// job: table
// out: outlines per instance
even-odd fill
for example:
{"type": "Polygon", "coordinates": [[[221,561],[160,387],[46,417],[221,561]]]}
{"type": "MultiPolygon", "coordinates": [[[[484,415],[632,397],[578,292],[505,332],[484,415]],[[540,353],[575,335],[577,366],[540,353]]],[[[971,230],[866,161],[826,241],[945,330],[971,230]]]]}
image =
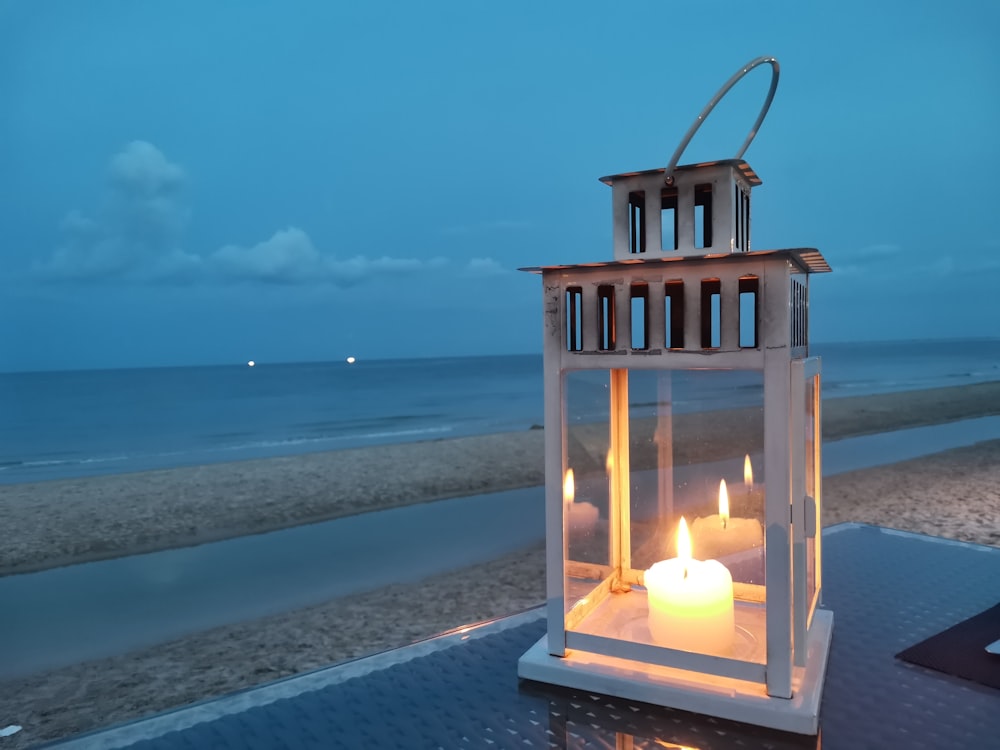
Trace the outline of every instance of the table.
{"type": "Polygon", "coordinates": [[[895,660],[894,654],[1000,601],[1000,550],[859,524],[842,524],[824,530],[824,605],[835,612],[834,636],[822,706],[820,737],[804,737],[581,692],[517,680],[516,661],[544,632],[543,609],[533,610],[416,644],[57,744],[62,749],[127,747],[152,750],[180,750],[184,748],[678,748],[937,748],[1000,747],[1000,691],[895,660]]]}

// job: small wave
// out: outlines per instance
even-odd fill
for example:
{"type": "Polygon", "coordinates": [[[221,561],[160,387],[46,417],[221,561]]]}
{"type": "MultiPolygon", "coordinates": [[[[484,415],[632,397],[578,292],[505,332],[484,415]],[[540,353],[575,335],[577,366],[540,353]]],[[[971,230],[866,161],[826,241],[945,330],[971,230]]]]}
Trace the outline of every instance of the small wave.
{"type": "Polygon", "coordinates": [[[0,463],[0,471],[15,470],[30,470],[44,468],[90,465],[120,461],[127,461],[131,457],[122,455],[123,456],[99,457],[93,457],[74,459],[43,459],[20,461],[8,461],[0,463]]]}
{"type": "Polygon", "coordinates": [[[978,371],[970,371],[959,373],[955,373],[949,376],[955,378],[970,378],[986,380],[995,379],[998,374],[996,370],[1000,369],[1000,365],[994,365],[992,370],[978,371]]]}
{"type": "Polygon", "coordinates": [[[452,431],[452,427],[448,426],[440,427],[406,430],[380,432],[376,432],[353,436],[341,436],[336,439],[379,439],[397,437],[410,437],[418,435],[440,434],[447,433],[452,431]]]}
{"type": "Polygon", "coordinates": [[[823,382],[822,387],[824,392],[840,390],[871,390],[883,384],[883,381],[833,381],[830,380],[823,382]]]}
{"type": "Polygon", "coordinates": [[[100,466],[115,463],[133,467],[127,470],[142,470],[237,459],[244,456],[279,455],[306,453],[317,450],[358,446],[374,443],[402,441],[437,436],[454,431],[452,426],[435,426],[422,428],[391,430],[376,430],[320,437],[294,437],[241,442],[228,445],[200,446],[188,449],[141,452],[131,455],[95,456],[66,459],[8,460],[0,463],[0,472],[8,479],[22,474],[29,476],[41,471],[53,477],[62,476],[86,475],[122,470],[121,466],[102,471],[100,466]]]}
{"type": "Polygon", "coordinates": [[[336,442],[364,442],[374,440],[383,440],[389,438],[403,438],[416,436],[441,434],[451,432],[453,428],[448,426],[413,429],[377,431],[316,437],[306,437],[286,438],[278,440],[263,440],[240,444],[209,449],[213,451],[232,451],[294,447],[306,445],[336,442]]]}
{"type": "Polygon", "coordinates": [[[49,466],[68,465],[80,463],[80,460],[40,460],[26,461],[20,463],[18,466],[28,468],[49,466]]]}
{"type": "Polygon", "coordinates": [[[84,465],[105,463],[128,460],[130,456],[120,455],[121,456],[101,457],[91,457],[75,459],[51,460],[41,460],[24,462],[23,467],[29,467],[56,466],[67,465],[84,465]]]}
{"type": "Polygon", "coordinates": [[[120,455],[122,456],[92,458],[80,459],[75,463],[86,464],[103,463],[129,460],[130,456],[120,455]]]}
{"type": "Polygon", "coordinates": [[[411,423],[417,421],[430,421],[444,419],[446,415],[435,413],[430,414],[412,414],[390,415],[379,417],[357,417],[345,419],[337,419],[302,422],[292,425],[293,428],[314,432],[327,431],[342,433],[346,431],[364,429],[374,429],[382,425],[401,423],[411,423]]]}
{"type": "Polygon", "coordinates": [[[232,452],[253,449],[291,447],[320,442],[330,439],[328,438],[288,438],[276,440],[263,440],[224,446],[213,447],[205,449],[205,452],[232,452]]]}

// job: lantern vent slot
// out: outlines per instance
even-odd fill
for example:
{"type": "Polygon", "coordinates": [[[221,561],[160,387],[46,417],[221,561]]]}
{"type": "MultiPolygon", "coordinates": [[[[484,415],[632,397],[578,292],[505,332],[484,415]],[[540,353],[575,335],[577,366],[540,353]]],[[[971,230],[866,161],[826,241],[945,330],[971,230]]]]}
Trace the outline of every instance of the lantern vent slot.
{"type": "Polygon", "coordinates": [[[684,349],[684,283],[680,280],[666,281],[665,288],[665,299],[664,318],[666,323],[665,328],[665,347],[669,349],[684,349]]]}
{"type": "Polygon", "coordinates": [[[675,188],[661,190],[661,251],[678,250],[678,194],[675,188]]]}
{"type": "Polygon", "coordinates": [[[712,244],[712,184],[696,184],[694,190],[694,230],[695,234],[694,241],[696,248],[710,248],[712,244]]]}
{"type": "Polygon", "coordinates": [[[583,346],[582,335],[582,287],[567,287],[565,299],[566,321],[566,345],[568,351],[582,351],[583,346]]]}
{"type": "Polygon", "coordinates": [[[648,284],[633,284],[630,291],[631,303],[631,318],[630,322],[631,342],[631,349],[644,350],[649,349],[648,332],[649,327],[648,284]]]}
{"type": "Polygon", "coordinates": [[[702,349],[716,348],[720,347],[721,309],[721,281],[717,278],[701,280],[701,345],[702,349]]]}
{"type": "Polygon", "coordinates": [[[738,184],[734,184],[734,200],[733,204],[735,213],[734,227],[735,233],[735,249],[745,251],[744,244],[743,219],[744,212],[743,192],[738,184]]]}
{"type": "Polygon", "coordinates": [[[801,282],[792,278],[791,283],[791,330],[790,335],[792,347],[806,347],[808,342],[807,329],[808,323],[807,314],[808,310],[807,295],[807,287],[801,282]]]}
{"type": "Polygon", "coordinates": [[[759,326],[759,278],[755,276],[747,276],[739,278],[739,347],[744,348],[757,348],[759,344],[758,332],[759,326]]]}
{"type": "Polygon", "coordinates": [[[645,195],[645,191],[629,192],[629,249],[631,254],[646,253],[645,195]]]}
{"type": "Polygon", "coordinates": [[[740,204],[743,210],[741,220],[743,243],[743,247],[744,251],[750,251],[751,247],[750,240],[750,195],[749,190],[741,190],[742,197],[740,204]]]}
{"type": "Polygon", "coordinates": [[[749,234],[750,228],[750,193],[738,184],[734,184],[734,201],[735,219],[734,223],[735,235],[735,248],[746,253],[750,248],[749,234]]]}
{"type": "Polygon", "coordinates": [[[598,349],[607,351],[616,349],[615,334],[615,287],[610,285],[600,285],[598,289],[598,321],[598,349]]]}

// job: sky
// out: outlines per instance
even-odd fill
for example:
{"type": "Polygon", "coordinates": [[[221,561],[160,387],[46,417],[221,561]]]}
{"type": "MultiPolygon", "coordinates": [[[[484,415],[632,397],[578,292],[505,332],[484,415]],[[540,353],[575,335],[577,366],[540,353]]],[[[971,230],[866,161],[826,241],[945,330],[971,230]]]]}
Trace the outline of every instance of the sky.
{"type": "MultiPolygon", "coordinates": [[[[718,88],[747,61],[765,54],[781,61],[781,77],[773,107],[745,157],[764,182],[753,194],[755,248],[819,247],[835,272],[811,280],[812,341],[996,337],[1000,311],[1000,169],[1000,4],[989,2],[690,3],[507,2],[347,3],[324,0],[0,0],[0,371],[98,368],[524,353],[541,351],[541,281],[518,267],[611,260],[610,191],[599,176],[665,166],[693,119],[718,88]]],[[[734,156],[767,93],[770,70],[753,70],[716,109],[684,155],[682,164],[734,156]]]]}

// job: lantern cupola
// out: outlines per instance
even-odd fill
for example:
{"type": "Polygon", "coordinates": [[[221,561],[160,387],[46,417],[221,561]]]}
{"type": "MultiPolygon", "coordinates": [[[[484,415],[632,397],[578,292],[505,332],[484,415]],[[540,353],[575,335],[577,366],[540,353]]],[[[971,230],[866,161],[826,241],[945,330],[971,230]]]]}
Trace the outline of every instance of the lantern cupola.
{"type": "Polygon", "coordinates": [[[612,188],[613,238],[615,260],[624,260],[690,257],[721,253],[743,253],[750,250],[750,190],[762,183],[746,161],[731,159],[676,167],[667,179],[666,168],[608,176],[600,179],[612,188]]]}

